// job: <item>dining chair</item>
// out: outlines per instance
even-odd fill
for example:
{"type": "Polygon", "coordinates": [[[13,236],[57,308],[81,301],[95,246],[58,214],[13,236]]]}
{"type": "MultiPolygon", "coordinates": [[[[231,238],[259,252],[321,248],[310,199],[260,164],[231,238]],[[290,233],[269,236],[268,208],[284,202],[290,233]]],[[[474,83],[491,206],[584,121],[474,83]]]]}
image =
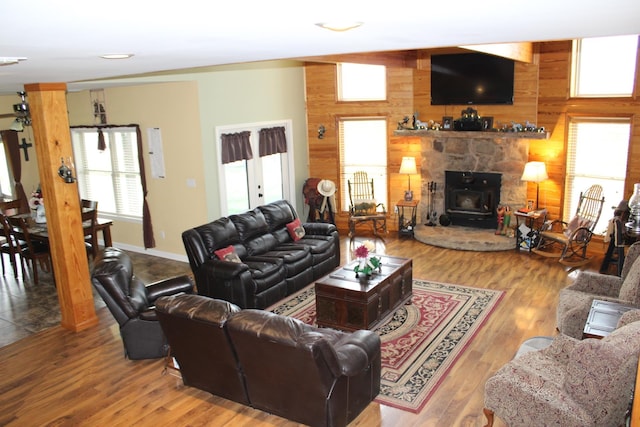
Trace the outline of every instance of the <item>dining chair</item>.
{"type": "Polygon", "coordinates": [[[14,200],[4,201],[0,201],[0,212],[5,215],[8,216],[18,214],[20,210],[21,206],[21,201],[18,199],[14,200]]]}
{"type": "Polygon", "coordinates": [[[27,243],[23,241],[19,242],[15,242],[15,237],[11,232],[11,227],[5,215],[0,212],[0,227],[2,227],[2,231],[1,236],[3,240],[0,244],[0,261],[2,265],[3,276],[5,273],[5,267],[3,254],[9,255],[10,260],[14,273],[14,277],[18,277],[18,272],[16,259],[19,254],[21,245],[27,243]]]}
{"type": "Polygon", "coordinates": [[[97,210],[98,206],[98,202],[93,200],[83,199],[81,199],[81,208],[84,209],[90,209],[97,210]]]}
{"type": "Polygon", "coordinates": [[[25,274],[25,265],[31,264],[34,284],[38,284],[38,269],[37,262],[45,272],[51,272],[52,266],[50,254],[50,250],[48,244],[38,240],[32,239],[29,230],[27,219],[21,216],[16,216],[12,217],[7,217],[8,222],[15,241],[18,242],[19,254],[21,258],[21,266],[24,278],[25,274]]]}
{"type": "Polygon", "coordinates": [[[87,251],[87,256],[95,258],[98,254],[99,246],[98,242],[97,221],[97,209],[84,208],[81,214],[85,244],[87,251]]]}

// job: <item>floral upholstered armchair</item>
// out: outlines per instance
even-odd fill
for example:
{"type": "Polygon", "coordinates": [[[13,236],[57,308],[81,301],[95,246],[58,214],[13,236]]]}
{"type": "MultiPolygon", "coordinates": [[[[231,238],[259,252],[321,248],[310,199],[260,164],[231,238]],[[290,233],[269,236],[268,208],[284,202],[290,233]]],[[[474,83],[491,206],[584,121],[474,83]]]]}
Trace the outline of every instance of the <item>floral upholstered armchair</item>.
{"type": "MultiPolygon", "coordinates": [[[[624,426],[626,414],[631,403],[640,350],[640,321],[634,321],[618,328],[602,340],[593,339],[579,340],[561,334],[555,337],[551,344],[545,349],[529,352],[515,358],[497,371],[485,384],[485,414],[488,420],[487,427],[493,425],[494,416],[499,416],[508,426],[555,425],[566,427],[605,426],[624,426]]],[[[632,317],[638,314],[634,311],[632,317]]]]}
{"type": "Polygon", "coordinates": [[[620,277],[586,271],[581,271],[573,284],[561,290],[559,296],[559,302],[557,308],[557,327],[560,332],[577,339],[581,339],[591,306],[594,299],[609,301],[640,308],[640,263],[638,255],[640,255],[640,242],[632,244],[628,251],[620,277]]]}

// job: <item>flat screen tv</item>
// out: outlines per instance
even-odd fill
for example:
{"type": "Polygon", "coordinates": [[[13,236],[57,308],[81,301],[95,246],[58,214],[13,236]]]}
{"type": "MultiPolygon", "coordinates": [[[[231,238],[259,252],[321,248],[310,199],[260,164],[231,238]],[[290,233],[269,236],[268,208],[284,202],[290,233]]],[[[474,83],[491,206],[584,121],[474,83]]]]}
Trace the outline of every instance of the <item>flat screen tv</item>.
{"type": "Polygon", "coordinates": [[[513,60],[491,55],[479,53],[467,53],[463,54],[452,54],[432,55],[431,60],[431,105],[494,105],[499,104],[506,105],[513,104],[514,64],[513,60]]]}

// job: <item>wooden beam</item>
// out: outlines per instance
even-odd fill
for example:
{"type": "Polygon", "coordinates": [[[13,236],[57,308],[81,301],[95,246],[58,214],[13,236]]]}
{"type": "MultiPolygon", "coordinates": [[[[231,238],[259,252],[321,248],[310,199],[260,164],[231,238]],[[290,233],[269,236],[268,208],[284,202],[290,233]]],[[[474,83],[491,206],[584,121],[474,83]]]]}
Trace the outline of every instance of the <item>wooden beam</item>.
{"type": "Polygon", "coordinates": [[[95,310],[81,220],[80,203],[77,183],[68,184],[57,175],[62,159],[73,159],[66,100],[66,84],[62,83],[25,84],[25,90],[28,94],[31,114],[33,123],[34,139],[39,168],[40,183],[44,198],[50,247],[63,327],[77,332],[98,324],[98,320],[95,310]]]}
{"type": "Polygon", "coordinates": [[[492,44],[478,45],[460,46],[465,49],[496,55],[522,62],[533,63],[534,61],[533,43],[529,42],[524,42],[520,43],[514,43],[492,44]]]}

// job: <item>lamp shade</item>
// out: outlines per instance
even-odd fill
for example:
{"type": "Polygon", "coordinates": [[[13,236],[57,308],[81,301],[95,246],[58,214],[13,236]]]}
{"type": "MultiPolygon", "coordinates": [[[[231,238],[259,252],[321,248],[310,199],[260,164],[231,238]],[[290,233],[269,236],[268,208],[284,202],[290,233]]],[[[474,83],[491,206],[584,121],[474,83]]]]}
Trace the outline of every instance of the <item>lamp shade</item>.
{"type": "Polygon", "coordinates": [[[403,157],[399,173],[402,174],[417,174],[416,162],[414,157],[403,157]]]}
{"type": "Polygon", "coordinates": [[[547,179],[548,179],[548,175],[546,171],[546,167],[544,162],[534,161],[526,163],[521,179],[523,181],[533,182],[538,183],[547,179]]]}

